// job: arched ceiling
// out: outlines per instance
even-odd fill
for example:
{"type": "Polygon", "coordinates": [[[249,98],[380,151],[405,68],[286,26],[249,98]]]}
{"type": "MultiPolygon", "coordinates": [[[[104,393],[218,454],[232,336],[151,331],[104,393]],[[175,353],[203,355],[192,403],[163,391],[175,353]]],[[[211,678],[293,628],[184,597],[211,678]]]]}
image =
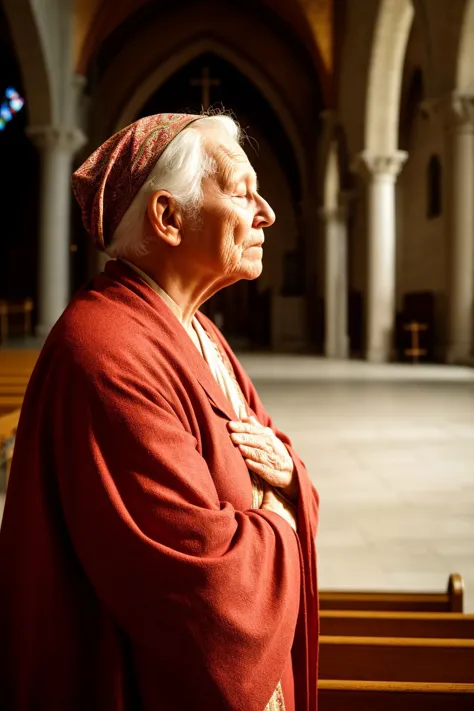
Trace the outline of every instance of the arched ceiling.
{"type": "MultiPolygon", "coordinates": [[[[261,0],[262,4],[266,5],[286,23],[312,56],[318,71],[325,98],[329,101],[332,94],[334,7],[334,0],[261,0]]],[[[105,39],[124,21],[151,0],[123,0],[119,3],[114,0],[76,0],[76,24],[75,65],[77,73],[86,74],[90,60],[96,53],[105,39]]]]}

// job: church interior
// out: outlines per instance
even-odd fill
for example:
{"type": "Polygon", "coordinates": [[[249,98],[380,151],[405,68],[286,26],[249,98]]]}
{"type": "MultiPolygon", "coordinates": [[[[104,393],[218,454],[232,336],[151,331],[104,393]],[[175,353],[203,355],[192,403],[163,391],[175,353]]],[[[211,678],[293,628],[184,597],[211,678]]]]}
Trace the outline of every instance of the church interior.
{"type": "Polygon", "coordinates": [[[109,136],[141,117],[161,112],[229,111],[248,135],[244,148],[258,174],[261,192],[277,213],[276,223],[266,234],[263,275],[256,281],[242,281],[215,295],[203,308],[232,344],[277,424],[290,435],[321,496],[321,518],[317,541],[321,611],[321,709],[474,709],[474,0],[201,0],[25,0],[0,0],[0,157],[4,176],[0,197],[3,221],[0,255],[0,514],[7,491],[8,473],[23,396],[42,343],[75,291],[105,264],[85,233],[70,188],[70,174],[109,136]]]}

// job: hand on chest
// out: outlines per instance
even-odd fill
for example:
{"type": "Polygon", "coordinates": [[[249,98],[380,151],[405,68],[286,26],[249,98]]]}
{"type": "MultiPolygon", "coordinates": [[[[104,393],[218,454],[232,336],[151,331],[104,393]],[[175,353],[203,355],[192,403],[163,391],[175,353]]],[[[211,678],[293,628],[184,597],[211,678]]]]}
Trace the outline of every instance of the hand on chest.
{"type": "MultiPolygon", "coordinates": [[[[238,447],[232,441],[228,423],[236,417],[231,417],[232,412],[224,412],[214,400],[204,392],[203,394],[206,399],[202,401],[202,411],[198,415],[200,442],[200,453],[206,461],[216,487],[219,498],[223,501],[229,501],[237,510],[246,510],[252,507],[252,488],[250,474],[243,456],[238,447]]],[[[227,409],[231,409],[229,405],[227,409]]]]}

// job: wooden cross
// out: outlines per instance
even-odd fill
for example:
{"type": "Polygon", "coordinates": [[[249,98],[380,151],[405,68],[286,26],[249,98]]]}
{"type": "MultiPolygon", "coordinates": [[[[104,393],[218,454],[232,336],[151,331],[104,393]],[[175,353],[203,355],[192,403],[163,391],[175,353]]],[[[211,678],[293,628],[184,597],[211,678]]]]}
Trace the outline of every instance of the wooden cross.
{"type": "Polygon", "coordinates": [[[404,354],[412,358],[414,362],[417,362],[419,357],[427,354],[426,349],[420,348],[419,339],[420,332],[427,330],[428,326],[424,324],[413,321],[404,326],[404,329],[411,333],[411,347],[404,350],[404,354]]]}
{"type": "Polygon", "coordinates": [[[217,79],[211,79],[209,67],[205,66],[206,67],[202,67],[201,78],[197,79],[192,79],[190,83],[193,86],[200,86],[202,91],[201,92],[201,101],[203,110],[206,111],[209,109],[210,103],[210,91],[212,87],[216,87],[220,85],[221,81],[217,79]]]}

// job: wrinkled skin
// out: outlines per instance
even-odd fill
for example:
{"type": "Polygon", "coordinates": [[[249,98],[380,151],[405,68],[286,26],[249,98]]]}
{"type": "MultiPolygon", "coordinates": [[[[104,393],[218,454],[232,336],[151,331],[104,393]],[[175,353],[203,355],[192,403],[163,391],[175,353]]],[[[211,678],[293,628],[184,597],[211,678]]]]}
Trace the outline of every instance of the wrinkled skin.
{"type": "Polygon", "coordinates": [[[264,238],[263,229],[272,225],[275,220],[274,212],[258,191],[257,177],[245,153],[239,145],[224,134],[215,142],[215,136],[213,131],[207,140],[210,152],[218,167],[217,174],[204,178],[202,186],[204,199],[198,226],[184,232],[196,261],[218,284],[227,285],[241,279],[256,279],[262,271],[263,244],[264,238]]]}

